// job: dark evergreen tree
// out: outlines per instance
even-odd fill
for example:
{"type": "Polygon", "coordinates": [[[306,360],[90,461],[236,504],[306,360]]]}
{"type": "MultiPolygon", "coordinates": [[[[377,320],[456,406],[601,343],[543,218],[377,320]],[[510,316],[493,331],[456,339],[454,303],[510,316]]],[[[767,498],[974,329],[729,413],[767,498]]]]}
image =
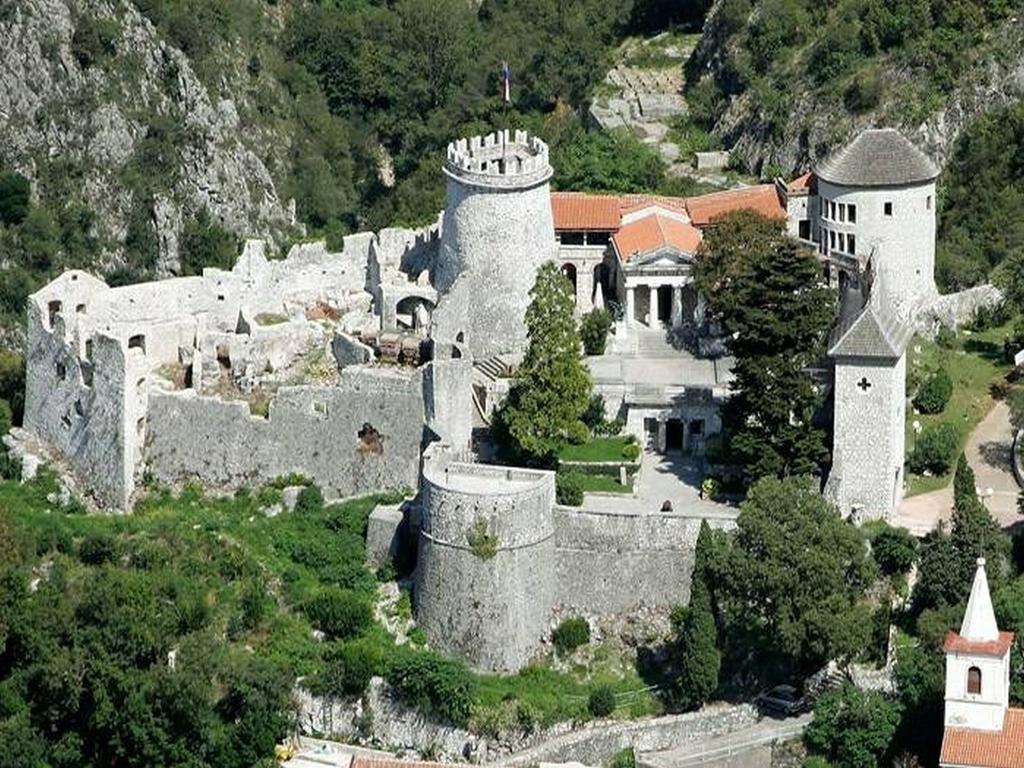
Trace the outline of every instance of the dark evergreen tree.
{"type": "Polygon", "coordinates": [[[585,440],[589,430],[581,420],[590,400],[592,386],[589,373],[582,359],[582,349],[574,312],[574,301],[571,285],[553,262],[547,262],[538,271],[536,282],[531,292],[532,301],[525,314],[529,344],[515,382],[494,419],[494,435],[504,455],[510,459],[535,463],[550,463],[560,443],[569,440],[585,440]]]}
{"type": "Polygon", "coordinates": [[[675,686],[675,697],[679,705],[686,709],[699,708],[717,689],[722,656],[717,648],[717,635],[710,594],[704,578],[695,572],[691,588],[690,601],[679,636],[680,656],[679,673],[675,686]]]}
{"type": "Polygon", "coordinates": [[[966,459],[965,455],[962,452],[957,463],[954,479],[954,502],[957,507],[963,506],[973,500],[977,501],[976,479],[973,471],[966,459]]]}
{"type": "Polygon", "coordinates": [[[811,421],[820,398],[807,369],[824,354],[827,334],[835,315],[835,297],[821,281],[817,258],[783,233],[781,222],[747,211],[727,215],[706,231],[704,244],[697,268],[697,288],[707,297],[710,310],[730,336],[730,349],[735,359],[732,394],[722,416],[732,457],[744,466],[751,481],[770,474],[778,477],[816,473],[829,457],[824,435],[811,421]]]}

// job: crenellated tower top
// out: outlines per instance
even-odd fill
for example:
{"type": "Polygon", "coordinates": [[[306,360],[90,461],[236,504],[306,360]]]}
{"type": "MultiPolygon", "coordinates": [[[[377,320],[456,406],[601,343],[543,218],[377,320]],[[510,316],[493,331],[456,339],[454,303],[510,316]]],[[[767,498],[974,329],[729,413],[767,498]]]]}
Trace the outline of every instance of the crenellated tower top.
{"type": "Polygon", "coordinates": [[[511,131],[506,129],[486,135],[460,139],[449,144],[443,169],[448,177],[458,182],[475,186],[498,189],[515,189],[528,188],[548,181],[553,172],[549,162],[549,152],[547,144],[540,139],[521,130],[511,131]]]}

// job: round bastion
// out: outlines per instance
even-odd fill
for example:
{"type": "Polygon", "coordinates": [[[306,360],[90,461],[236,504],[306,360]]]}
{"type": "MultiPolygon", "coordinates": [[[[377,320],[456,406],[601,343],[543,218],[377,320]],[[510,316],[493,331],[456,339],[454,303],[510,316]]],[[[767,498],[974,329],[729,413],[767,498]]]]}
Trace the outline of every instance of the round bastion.
{"type": "Polygon", "coordinates": [[[502,131],[450,143],[442,170],[448,179],[439,253],[431,279],[440,296],[430,332],[435,341],[465,343],[474,358],[481,359],[497,354],[522,352],[526,345],[525,312],[538,267],[555,256],[556,248],[549,183],[552,174],[547,144],[523,131],[502,131]]]}
{"type": "Polygon", "coordinates": [[[474,669],[488,672],[517,670],[530,661],[540,648],[548,628],[554,597],[554,476],[551,472],[456,462],[440,451],[424,455],[418,570],[415,581],[417,620],[433,646],[465,658],[474,669]]]}

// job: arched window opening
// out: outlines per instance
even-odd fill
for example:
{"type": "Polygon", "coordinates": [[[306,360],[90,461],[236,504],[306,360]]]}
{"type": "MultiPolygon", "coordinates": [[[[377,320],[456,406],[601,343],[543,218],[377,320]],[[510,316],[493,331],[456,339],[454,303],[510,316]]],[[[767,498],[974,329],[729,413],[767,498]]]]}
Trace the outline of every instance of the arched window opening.
{"type": "Polygon", "coordinates": [[[982,681],[981,670],[977,667],[971,666],[968,671],[967,684],[967,692],[970,694],[981,694],[981,687],[982,681]]]}

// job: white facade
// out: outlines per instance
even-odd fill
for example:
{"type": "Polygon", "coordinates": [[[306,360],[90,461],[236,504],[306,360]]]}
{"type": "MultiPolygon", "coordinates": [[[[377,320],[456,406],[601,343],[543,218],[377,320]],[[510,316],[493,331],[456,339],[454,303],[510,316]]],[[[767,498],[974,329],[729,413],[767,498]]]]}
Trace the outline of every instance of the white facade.
{"type": "Polygon", "coordinates": [[[985,570],[985,560],[979,559],[971,594],[959,634],[952,634],[946,643],[945,726],[988,731],[1002,731],[1009,703],[1010,643],[1006,633],[1000,633],[997,628],[989,592],[985,570]]]}
{"type": "Polygon", "coordinates": [[[871,260],[874,268],[885,276],[893,307],[901,317],[908,318],[922,301],[938,296],[934,278],[935,242],[935,184],[933,180],[906,187],[862,187],[840,186],[819,177],[818,182],[819,207],[818,228],[820,241],[819,249],[834,262],[853,270],[871,260]]]}

